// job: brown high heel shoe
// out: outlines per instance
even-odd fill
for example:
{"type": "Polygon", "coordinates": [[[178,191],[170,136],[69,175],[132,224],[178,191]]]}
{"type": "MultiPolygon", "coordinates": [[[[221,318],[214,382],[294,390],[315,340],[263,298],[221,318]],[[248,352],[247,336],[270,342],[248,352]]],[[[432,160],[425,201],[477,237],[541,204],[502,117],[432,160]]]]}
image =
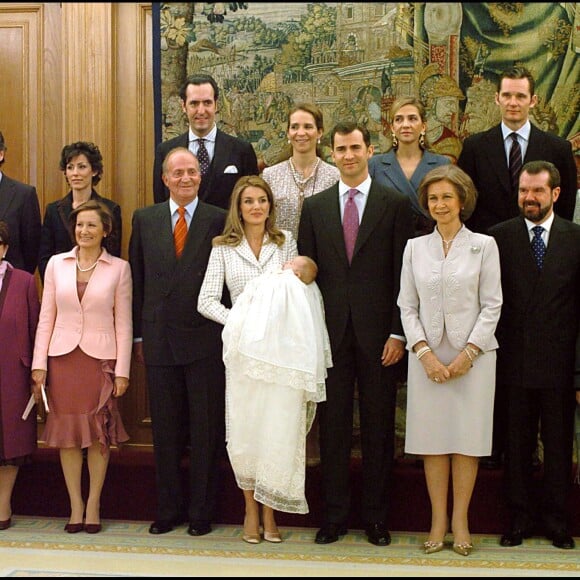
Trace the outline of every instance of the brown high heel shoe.
{"type": "Polygon", "coordinates": [[[8,520],[4,520],[0,521],[0,531],[8,529],[11,525],[11,518],[6,519],[8,520]]]}

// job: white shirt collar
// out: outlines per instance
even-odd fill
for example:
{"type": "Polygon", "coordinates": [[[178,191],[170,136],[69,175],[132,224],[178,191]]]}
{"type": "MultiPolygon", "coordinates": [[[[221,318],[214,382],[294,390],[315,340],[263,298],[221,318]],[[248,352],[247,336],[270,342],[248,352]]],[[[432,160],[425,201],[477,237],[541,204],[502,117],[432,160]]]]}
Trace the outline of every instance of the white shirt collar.
{"type": "MultiPolygon", "coordinates": [[[[366,196],[368,196],[370,189],[372,179],[369,174],[366,179],[361,183],[355,187],[359,192],[366,196]]],[[[349,190],[353,188],[347,185],[340,179],[338,184],[339,190],[339,196],[347,195],[349,190]]]]}
{"type": "Polygon", "coordinates": [[[525,218],[524,219],[530,235],[533,235],[532,228],[538,225],[542,226],[548,234],[550,232],[555,216],[554,212],[552,211],[551,215],[543,222],[541,224],[535,223],[525,218]]]}
{"type": "MultiPolygon", "coordinates": [[[[215,122],[213,127],[208,134],[203,137],[206,141],[215,142],[217,134],[217,124],[216,126],[215,122]]],[[[190,127],[189,132],[189,142],[197,141],[200,137],[198,135],[194,134],[190,127]]]]}
{"type": "MultiPolygon", "coordinates": [[[[194,200],[185,206],[186,211],[189,216],[193,216],[193,214],[197,206],[198,202],[198,197],[196,196],[194,200]]],[[[170,196],[169,201],[171,215],[176,213],[179,206],[170,196]]]]}
{"type": "MultiPolygon", "coordinates": [[[[531,129],[531,124],[528,118],[525,124],[516,131],[515,131],[520,138],[524,139],[527,144],[529,140],[531,129]]],[[[514,131],[512,131],[502,120],[501,127],[504,143],[514,131]]]]}

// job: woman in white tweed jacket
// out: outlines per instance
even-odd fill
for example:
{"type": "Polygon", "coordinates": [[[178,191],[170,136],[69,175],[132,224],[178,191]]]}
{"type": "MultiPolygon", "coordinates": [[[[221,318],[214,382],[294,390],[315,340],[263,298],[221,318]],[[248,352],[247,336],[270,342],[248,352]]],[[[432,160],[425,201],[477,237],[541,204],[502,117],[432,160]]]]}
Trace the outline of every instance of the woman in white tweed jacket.
{"type": "MultiPolygon", "coordinates": [[[[261,539],[259,532],[261,504],[265,540],[276,542],[282,541],[273,515],[275,509],[296,513],[306,513],[307,507],[304,492],[305,466],[306,408],[304,392],[292,386],[278,384],[268,376],[268,368],[263,371],[263,380],[256,379],[255,372],[251,381],[241,373],[232,371],[230,351],[226,358],[226,432],[228,453],[238,486],[243,490],[246,508],[243,539],[250,543],[258,543],[261,539]]],[[[210,319],[225,325],[231,310],[222,303],[222,294],[225,283],[234,305],[248,283],[264,273],[281,271],[284,264],[297,255],[296,241],[290,232],[278,229],[275,224],[274,198],[269,185],[259,176],[246,176],[239,179],[232,193],[231,203],[223,235],[215,238],[207,269],[198,299],[198,311],[210,319]]],[[[228,346],[224,335],[224,348],[228,346]]]]}

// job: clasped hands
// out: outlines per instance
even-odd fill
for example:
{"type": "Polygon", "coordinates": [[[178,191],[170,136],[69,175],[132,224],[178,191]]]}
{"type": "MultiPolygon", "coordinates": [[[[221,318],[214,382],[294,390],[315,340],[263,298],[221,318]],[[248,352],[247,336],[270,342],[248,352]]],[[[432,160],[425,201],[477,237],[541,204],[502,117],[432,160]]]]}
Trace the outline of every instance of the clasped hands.
{"type": "Polygon", "coordinates": [[[472,365],[471,361],[468,357],[466,353],[462,350],[448,366],[443,365],[432,351],[428,352],[421,357],[421,362],[429,379],[437,383],[443,383],[447,381],[467,374],[472,365]]]}

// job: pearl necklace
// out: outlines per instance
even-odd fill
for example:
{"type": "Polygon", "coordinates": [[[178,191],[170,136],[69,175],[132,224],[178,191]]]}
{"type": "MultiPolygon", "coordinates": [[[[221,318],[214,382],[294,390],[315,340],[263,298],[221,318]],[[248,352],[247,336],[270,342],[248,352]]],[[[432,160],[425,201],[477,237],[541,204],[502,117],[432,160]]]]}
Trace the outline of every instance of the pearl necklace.
{"type": "Polygon", "coordinates": [[[316,186],[317,175],[320,162],[320,158],[317,157],[313,164],[309,167],[313,167],[312,173],[308,177],[304,178],[302,174],[298,171],[294,165],[292,158],[290,157],[288,161],[289,162],[290,172],[294,182],[298,188],[300,197],[305,197],[305,191],[308,181],[312,179],[312,194],[314,194],[314,190],[316,186]]]}
{"type": "Polygon", "coordinates": [[[80,272],[87,272],[95,268],[98,262],[99,258],[89,267],[84,269],[82,268],[81,268],[78,255],[77,253],[76,259],[76,263],[77,267],[80,272]]]}

